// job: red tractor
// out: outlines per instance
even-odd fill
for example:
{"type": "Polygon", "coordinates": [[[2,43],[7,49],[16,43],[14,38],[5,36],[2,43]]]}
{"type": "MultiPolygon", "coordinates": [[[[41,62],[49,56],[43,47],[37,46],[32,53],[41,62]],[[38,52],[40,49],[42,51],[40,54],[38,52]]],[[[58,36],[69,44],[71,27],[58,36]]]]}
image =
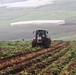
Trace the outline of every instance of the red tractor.
{"type": "Polygon", "coordinates": [[[35,33],[35,36],[32,42],[32,47],[41,46],[43,46],[45,48],[49,48],[50,44],[51,44],[51,40],[49,36],[48,38],[48,31],[44,30],[37,30],[34,32],[32,33],[35,33]]]}

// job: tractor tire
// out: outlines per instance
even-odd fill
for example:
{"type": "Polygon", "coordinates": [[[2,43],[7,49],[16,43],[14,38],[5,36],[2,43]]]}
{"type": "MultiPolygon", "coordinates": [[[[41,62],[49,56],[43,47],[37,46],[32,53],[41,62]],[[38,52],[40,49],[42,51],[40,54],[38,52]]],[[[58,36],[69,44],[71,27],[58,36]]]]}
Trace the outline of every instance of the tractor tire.
{"type": "Polygon", "coordinates": [[[33,40],[32,43],[32,47],[36,47],[36,44],[33,40]]]}
{"type": "Polygon", "coordinates": [[[46,43],[46,48],[49,48],[49,42],[46,43]]]}
{"type": "Polygon", "coordinates": [[[44,48],[49,48],[49,43],[50,42],[46,41],[45,42],[43,45],[44,48]]]}

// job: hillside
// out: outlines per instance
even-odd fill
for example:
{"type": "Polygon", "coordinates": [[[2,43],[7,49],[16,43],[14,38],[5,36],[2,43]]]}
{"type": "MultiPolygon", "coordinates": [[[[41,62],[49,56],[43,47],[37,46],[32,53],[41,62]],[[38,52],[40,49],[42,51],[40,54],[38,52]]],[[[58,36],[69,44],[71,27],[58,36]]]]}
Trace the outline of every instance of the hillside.
{"type": "Polygon", "coordinates": [[[76,36],[76,1],[74,0],[55,0],[54,4],[50,5],[48,5],[36,8],[32,8],[26,9],[24,8],[20,9],[22,8],[16,9],[10,9],[0,8],[0,38],[1,36],[0,40],[10,40],[25,39],[30,39],[34,37],[34,34],[33,36],[32,31],[36,30],[37,29],[44,29],[48,31],[49,31],[49,33],[52,39],[62,39],[67,40],[65,39],[70,40],[75,40],[76,38],[75,34],[76,36]],[[20,26],[10,27],[10,23],[14,22],[25,21],[29,21],[32,20],[65,20],[66,24],[65,25],[57,26],[50,26],[49,24],[47,25],[45,24],[41,26],[41,27],[37,25],[38,26],[33,25],[32,27],[31,25],[25,26],[20,26]]]}
{"type": "Polygon", "coordinates": [[[38,20],[42,19],[40,20],[51,19],[49,20],[54,19],[61,19],[65,20],[69,22],[74,22],[76,19],[76,14],[75,16],[76,12],[76,8],[75,10],[76,6],[76,4],[75,0],[72,0],[68,1],[70,0],[64,1],[66,0],[59,1],[61,0],[55,0],[54,4],[53,5],[49,5],[37,8],[33,9],[33,8],[28,9],[30,10],[26,9],[22,8],[24,9],[21,9],[17,10],[19,9],[4,9],[0,8],[0,17],[1,15],[0,20],[1,20],[0,23],[4,25],[7,24],[11,24],[9,23],[19,21],[30,20],[38,20]]]}

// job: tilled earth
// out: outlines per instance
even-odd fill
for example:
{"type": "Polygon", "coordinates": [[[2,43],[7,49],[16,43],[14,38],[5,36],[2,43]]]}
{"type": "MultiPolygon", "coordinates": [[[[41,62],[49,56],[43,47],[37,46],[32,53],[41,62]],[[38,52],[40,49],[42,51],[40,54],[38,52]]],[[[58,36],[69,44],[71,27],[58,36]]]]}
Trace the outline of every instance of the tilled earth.
{"type": "MultiPolygon", "coordinates": [[[[59,64],[60,63],[60,64],[64,64],[66,62],[66,64],[65,65],[70,62],[69,61],[71,61],[71,60],[75,60],[71,58],[71,59],[68,60],[68,62],[67,61],[65,61],[67,59],[67,57],[69,57],[68,55],[66,58],[63,59],[61,57],[65,56],[67,52],[69,52],[69,48],[71,48],[69,46],[70,43],[69,42],[61,42],[61,43],[57,43],[53,45],[50,48],[47,48],[47,49],[41,49],[36,51],[38,51],[30,52],[30,53],[22,53],[22,54],[18,54],[10,57],[8,57],[1,60],[0,60],[0,75],[10,75],[10,74],[13,74],[13,75],[21,75],[24,74],[24,75],[38,75],[39,74],[39,75],[58,75],[60,73],[60,69],[63,69],[63,67],[60,68],[60,66],[59,67],[57,65],[56,66],[54,65],[53,67],[52,64],[54,64],[54,63],[57,64],[58,63],[59,64]],[[54,70],[49,68],[54,68],[55,66],[56,68],[60,68],[58,71],[57,70],[54,70]],[[48,69],[49,69],[49,70],[48,69]]],[[[74,67],[76,64],[74,63],[74,67]]],[[[71,64],[68,64],[71,65],[71,64]]],[[[72,70],[71,71],[72,71],[72,70]]],[[[64,75],[65,75],[65,74],[64,75]]]]}

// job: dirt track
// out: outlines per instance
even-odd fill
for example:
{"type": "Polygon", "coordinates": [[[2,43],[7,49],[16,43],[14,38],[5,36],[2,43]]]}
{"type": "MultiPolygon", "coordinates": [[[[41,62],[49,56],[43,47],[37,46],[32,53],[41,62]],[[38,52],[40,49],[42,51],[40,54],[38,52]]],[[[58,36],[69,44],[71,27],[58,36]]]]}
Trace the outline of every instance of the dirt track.
{"type": "Polygon", "coordinates": [[[27,71],[28,73],[32,73],[33,75],[34,71],[35,70],[37,70],[35,69],[46,67],[44,65],[46,64],[42,62],[45,61],[45,58],[48,62],[48,63],[54,61],[58,59],[57,57],[61,56],[66,53],[61,54],[58,56],[53,56],[54,53],[58,52],[60,48],[67,46],[69,43],[67,42],[61,42],[63,43],[58,43],[54,45],[50,48],[46,49],[42,49],[34,52],[28,53],[24,54],[26,53],[21,54],[6,58],[2,60],[0,60],[0,74],[3,75],[8,75],[8,73],[13,74],[15,74],[20,75],[22,71],[27,71]],[[49,61],[46,59],[49,59],[51,55],[52,56],[54,57],[50,59],[52,60],[50,60],[49,61]]]}

